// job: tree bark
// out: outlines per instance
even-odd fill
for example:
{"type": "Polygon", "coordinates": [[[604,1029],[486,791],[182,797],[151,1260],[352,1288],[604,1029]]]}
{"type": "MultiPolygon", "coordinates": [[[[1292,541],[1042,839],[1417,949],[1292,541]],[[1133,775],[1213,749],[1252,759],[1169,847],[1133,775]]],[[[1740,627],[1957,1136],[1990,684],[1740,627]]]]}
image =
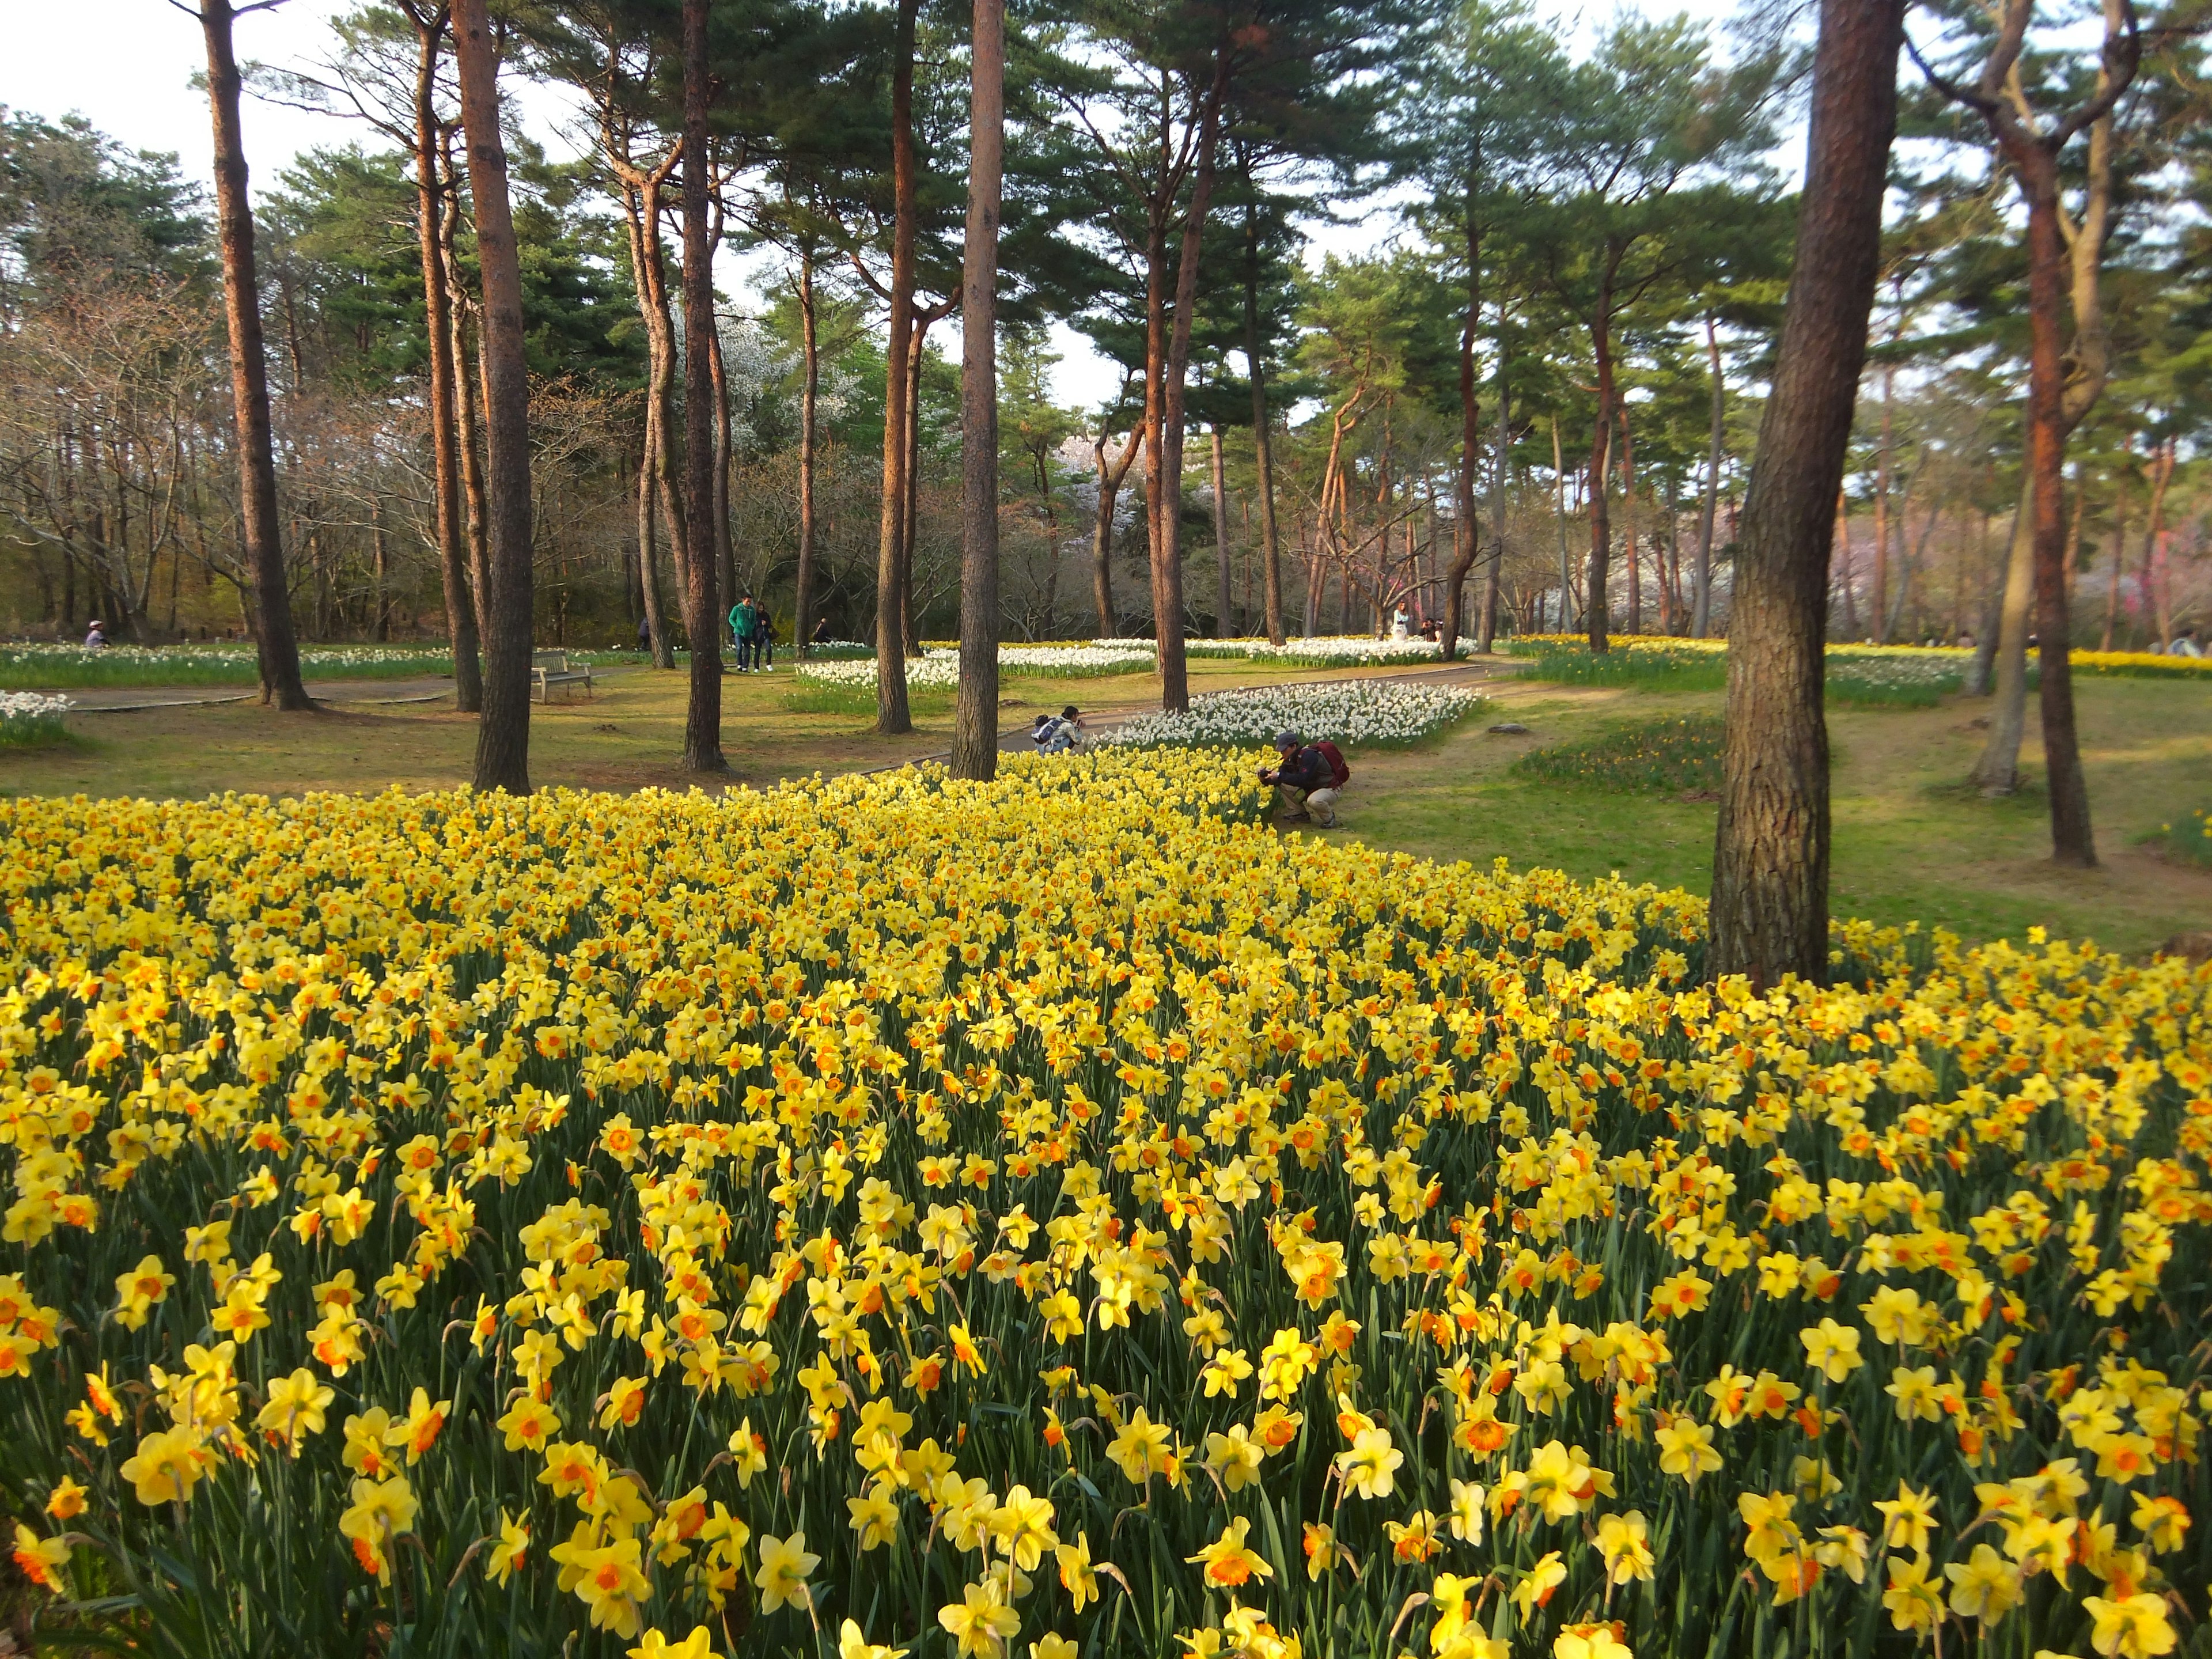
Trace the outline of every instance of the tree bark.
{"type": "Polygon", "coordinates": [[[2063,450],[2069,423],[2065,419],[2060,325],[2063,252],[2058,221],[2056,157],[2051,156],[2049,178],[2039,181],[2031,204],[2028,224],[2031,344],[2030,392],[2030,453],[2033,496],[2033,569],[2039,647],[2039,697],[2055,863],[2087,869],[2097,864],[2085,775],[2081,767],[2070,677],[2070,614],[2064,569],[2066,534],[2063,499],[2063,450]]]}
{"type": "Polygon", "coordinates": [[[1098,479],[1098,496],[1092,549],[1093,585],[1100,639],[1118,637],[1120,625],[1112,591],[1111,561],[1116,500],[1132,465],[1145,443],[1145,428],[1140,420],[1134,423],[1118,459],[1109,464],[1106,458],[1107,434],[1103,419],[1093,447],[1098,479]]]}
{"type": "Polygon", "coordinates": [[[907,518],[908,343],[913,319],[916,228],[916,167],[913,102],[917,0],[898,0],[893,49],[892,117],[894,219],[889,309],[881,514],[878,541],[877,627],[878,732],[890,736],[912,730],[905,668],[905,541],[907,518]]]}
{"type": "MultiPolygon", "coordinates": [[[[1220,120],[1230,72],[1228,42],[1216,45],[1212,77],[1200,101],[1192,188],[1185,214],[1173,304],[1173,319],[1164,357],[1154,374],[1158,391],[1147,400],[1158,411],[1147,465],[1152,479],[1152,587],[1163,708],[1171,712],[1187,710],[1189,699],[1183,632],[1183,595],[1181,538],[1182,471],[1186,392],[1185,377],[1190,351],[1200,247],[1214,179],[1220,120]]],[[[1159,320],[1157,304],[1148,322],[1148,343],[1157,339],[1159,320]]],[[[1162,202],[1158,211],[1164,216],[1170,204],[1162,202]]]]}
{"type": "Polygon", "coordinates": [[[416,173],[419,253],[426,308],[427,398],[430,415],[434,533],[459,713],[481,712],[483,687],[477,614],[466,566],[454,402],[456,375],[443,233],[445,195],[458,192],[458,182],[441,166],[442,146],[435,104],[436,70],[449,11],[444,5],[429,13],[411,3],[407,9],[419,37],[415,99],[415,163],[416,173]]]}
{"type": "Polygon", "coordinates": [[[684,130],[682,210],[683,244],[682,300],[684,321],[685,460],[685,517],[692,535],[684,580],[685,627],[690,647],[690,674],[683,764],[690,770],[713,774],[728,771],[720,741],[721,693],[720,560],[714,547],[717,454],[714,297],[709,234],[710,199],[714,188],[708,126],[711,95],[707,46],[708,0],[682,0],[684,130]]]}
{"type": "Polygon", "coordinates": [[[1228,538],[1228,520],[1222,429],[1218,421],[1210,428],[1210,460],[1217,568],[1216,621],[1215,637],[1219,640],[1235,638],[1231,567],[1228,538]]]}
{"type": "Polygon", "coordinates": [[[203,0],[200,14],[208,56],[219,230],[239,457],[242,535],[253,594],[263,697],[286,712],[313,708],[302,681],[281,539],[252,217],[240,112],[240,80],[232,40],[235,10],[229,0],[203,0]]]}
{"type": "Polygon", "coordinates": [[[1589,647],[1593,654],[1602,654],[1609,649],[1610,526],[1607,507],[1611,432],[1614,416],[1614,375],[1611,332],[1614,274],[1620,255],[1609,252],[1590,325],[1595,369],[1596,409],[1589,468],[1591,552],[1584,616],[1589,647]]]}
{"type": "Polygon", "coordinates": [[[1256,208],[1248,201],[1246,217],[1245,353],[1249,374],[1255,453],[1255,485],[1261,510],[1264,624],[1270,643],[1279,647],[1286,641],[1282,602],[1280,552],[1274,492],[1271,427],[1258,316],[1259,258],[1256,208]]]}
{"type": "MultiPolygon", "coordinates": [[[[1454,556],[1446,578],[1443,615],[1440,629],[1440,657],[1447,662],[1456,659],[1462,623],[1465,580],[1477,556],[1476,475],[1480,453],[1480,410],[1475,364],[1475,345],[1480,319],[1481,230],[1474,178],[1480,167],[1479,157],[1470,164],[1470,177],[1464,204],[1465,226],[1466,292],[1458,362],[1462,450],[1455,476],[1455,512],[1454,556]]],[[[1479,641],[1478,650],[1487,654],[1492,641],[1486,636],[1479,641]]]]}
{"type": "Polygon", "coordinates": [[[486,603],[484,701],[473,774],[477,789],[529,793],[528,757],[533,603],[529,393],[518,252],[512,217],[496,86],[497,50],[483,0],[455,0],[454,30],[482,279],[482,360],[484,382],[489,550],[486,603]]]}
{"type": "Polygon", "coordinates": [[[1643,634],[1641,569],[1639,543],[1636,523],[1636,483],[1633,465],[1632,434],[1628,415],[1628,406],[1624,401],[1618,409],[1622,444],[1621,476],[1623,495],[1624,547],[1627,578],[1628,631],[1632,636],[1643,634]]]}
{"type": "Polygon", "coordinates": [[[1505,550],[1506,498],[1511,436],[1509,386],[1506,376],[1506,318],[1503,304],[1499,307],[1498,410],[1491,513],[1491,555],[1486,573],[1483,605],[1480,620],[1479,652],[1489,655],[1494,642],[1501,595],[1504,553],[1505,550]]]}
{"type": "Polygon", "coordinates": [[[799,470],[799,541],[795,585],[794,648],[796,656],[804,657],[812,641],[814,565],[817,537],[816,500],[817,437],[819,379],[819,348],[812,245],[810,240],[800,246],[798,296],[802,336],[803,372],[800,416],[799,470]]]}
{"type": "Polygon", "coordinates": [[[1000,634],[999,441],[995,341],[995,307],[1004,129],[1005,0],[973,0],[970,167],[963,269],[963,537],[959,672],[951,769],[955,777],[989,781],[996,770],[1000,634]]]}
{"type": "Polygon", "coordinates": [[[1709,312],[1705,320],[1709,371],[1711,385],[1711,409],[1705,484],[1701,508],[1692,635],[1698,638],[1707,637],[1710,630],[1712,558],[1719,474],[1723,458],[1724,393],[1722,363],[1714,318],[1709,312]]]}
{"type": "Polygon", "coordinates": [[[653,500],[658,415],[648,399],[638,474],[636,515],[641,605],[647,625],[649,652],[655,668],[673,669],[673,651],[665,632],[654,530],[653,500]]]}
{"type": "Polygon", "coordinates": [[[1829,751],[1823,711],[1826,597],[1832,509],[1840,487],[1879,264],[1886,166],[1896,125],[1896,70],[1907,0],[1821,0],[1814,70],[1807,175],[1802,199],[1788,307],[1742,523],[1729,659],[1723,783],[1717,835],[1707,972],[1715,976],[1744,974],[1761,990],[1791,975],[1817,984],[1828,977],[1829,751]]]}

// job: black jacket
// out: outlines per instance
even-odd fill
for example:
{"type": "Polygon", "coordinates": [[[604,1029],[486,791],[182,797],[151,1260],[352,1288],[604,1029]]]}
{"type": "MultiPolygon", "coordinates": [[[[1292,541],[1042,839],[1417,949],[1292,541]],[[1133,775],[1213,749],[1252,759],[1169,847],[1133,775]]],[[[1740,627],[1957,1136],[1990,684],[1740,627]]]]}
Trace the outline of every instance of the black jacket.
{"type": "Polygon", "coordinates": [[[1316,746],[1309,745],[1302,748],[1282,764],[1278,774],[1279,782],[1308,793],[1329,787],[1334,783],[1334,773],[1328,760],[1316,746]]]}

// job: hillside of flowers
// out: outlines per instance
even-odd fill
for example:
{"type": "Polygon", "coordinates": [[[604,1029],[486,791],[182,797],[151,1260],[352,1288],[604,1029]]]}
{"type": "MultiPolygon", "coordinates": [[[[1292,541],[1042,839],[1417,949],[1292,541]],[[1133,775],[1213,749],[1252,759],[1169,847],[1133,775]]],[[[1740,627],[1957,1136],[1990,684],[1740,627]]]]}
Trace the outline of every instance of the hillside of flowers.
{"type": "Polygon", "coordinates": [[[48,1637],[101,1636],[161,1655],[1255,1656],[2162,1654],[2203,1639],[2207,1551],[2212,972],[2038,939],[2022,946],[1838,927],[1833,990],[1701,985],[1703,903],[1679,892],[1419,860],[1270,833],[1246,753],[1173,749],[1012,763],[994,786],[917,770],[744,793],[0,801],[0,1505],[48,1637]]]}

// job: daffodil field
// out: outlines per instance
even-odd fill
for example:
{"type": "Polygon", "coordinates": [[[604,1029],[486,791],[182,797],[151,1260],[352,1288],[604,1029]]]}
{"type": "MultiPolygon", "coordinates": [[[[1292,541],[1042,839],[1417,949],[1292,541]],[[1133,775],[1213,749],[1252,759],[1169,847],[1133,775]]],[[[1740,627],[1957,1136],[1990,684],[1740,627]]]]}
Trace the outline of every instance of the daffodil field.
{"type": "Polygon", "coordinates": [[[2211,1275],[2212,971],[2048,941],[2013,946],[1839,927],[1834,989],[1700,984],[1704,902],[1682,893],[1416,860],[1268,830],[1249,752],[1166,749],[1011,763],[994,786],[919,769],[744,793],[0,801],[1,1503],[49,1636],[167,1655],[1327,1656],[1330,1658],[2205,1651],[2211,1275]]]}

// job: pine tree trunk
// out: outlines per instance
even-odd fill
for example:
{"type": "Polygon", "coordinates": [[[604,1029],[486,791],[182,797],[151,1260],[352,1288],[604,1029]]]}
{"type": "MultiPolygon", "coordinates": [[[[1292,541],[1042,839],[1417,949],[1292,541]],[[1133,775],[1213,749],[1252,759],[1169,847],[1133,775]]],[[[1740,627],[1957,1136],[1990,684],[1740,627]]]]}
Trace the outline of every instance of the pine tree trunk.
{"type": "Polygon", "coordinates": [[[1824,984],[1828,969],[1829,782],[1823,658],[1831,514],[1841,483],[1879,264],[1886,166],[1896,124],[1896,70],[1907,0],[1820,0],[1807,164],[1787,311],[1741,525],[1729,662],[1723,795],[1717,834],[1707,970],[1711,975],[1745,975],[1761,990],[1790,975],[1824,984]]]}
{"type": "Polygon", "coordinates": [[[1505,550],[1506,501],[1510,445],[1510,391],[1506,378],[1506,320],[1502,303],[1499,309],[1498,384],[1498,422],[1495,434],[1491,520],[1491,555],[1486,572],[1483,607],[1480,621],[1479,651],[1489,655],[1494,644],[1501,595],[1504,554],[1505,550]]]}
{"type": "Polygon", "coordinates": [[[437,71],[444,29],[444,11],[426,17],[410,5],[419,41],[414,109],[419,256],[426,307],[427,397],[430,415],[434,519],[442,595],[453,658],[457,710],[465,714],[482,711],[483,688],[477,618],[467,569],[454,408],[455,383],[451,310],[442,232],[447,193],[458,194],[458,181],[442,167],[436,100],[437,71]]]}
{"type": "Polygon", "coordinates": [[[894,220],[889,310],[881,514],[878,541],[877,617],[878,732],[890,736],[912,731],[905,666],[904,542],[907,525],[908,377],[906,358],[913,319],[916,227],[916,158],[912,119],[917,0],[898,0],[893,50],[892,128],[894,220]]]}
{"type": "MultiPolygon", "coordinates": [[[[1480,319],[1481,232],[1474,179],[1480,169],[1479,157],[1472,165],[1464,206],[1465,225],[1466,293],[1458,362],[1462,449],[1455,474],[1455,511],[1454,556],[1446,578],[1439,655],[1445,661],[1456,660],[1462,627],[1465,580],[1477,556],[1476,475],[1480,453],[1480,411],[1475,364],[1475,345],[1480,319]]],[[[1478,649],[1487,653],[1491,643],[1486,638],[1479,642],[1478,649]]]]}
{"type": "Polygon", "coordinates": [[[1192,188],[1185,212],[1170,328],[1160,373],[1157,449],[1147,459],[1158,482],[1152,507],[1154,532],[1151,545],[1155,625],[1164,710],[1186,711],[1189,697],[1183,630],[1183,595],[1181,536],[1182,472],[1185,422],[1186,372],[1190,352],[1198,271],[1204,228],[1214,181],[1221,115],[1230,74],[1229,48],[1224,43],[1215,49],[1213,77],[1201,101],[1192,188]]]}
{"type": "Polygon", "coordinates": [[[1271,643],[1279,647],[1286,641],[1282,601],[1280,551],[1274,489],[1271,426],[1259,325],[1257,295],[1259,258],[1255,207],[1248,204],[1246,210],[1247,266],[1245,292],[1245,352],[1249,370],[1255,453],[1255,483],[1261,511],[1265,631],[1271,643]]]}
{"type": "Polygon", "coordinates": [[[794,647],[796,656],[804,657],[812,642],[814,566],[817,536],[816,502],[817,438],[819,377],[819,350],[813,266],[813,245],[809,242],[801,245],[798,299],[801,322],[803,363],[799,464],[799,550],[795,586],[794,647]]]}
{"type": "Polygon", "coordinates": [[[2061,335],[2063,251],[2058,217],[2058,183],[2055,156],[2045,173],[2031,168],[2028,226],[2031,355],[2030,378],[2030,461],[2034,498],[2033,580],[2039,655],[2039,696],[2055,862],[2071,867],[2093,868],[2097,863],[2085,776],[2081,761],[2070,673],[2070,615],[2066,579],[2063,481],[2067,425],[2063,403],[2064,370],[2061,335]]]}
{"type": "Polygon", "coordinates": [[[1218,421],[1210,427],[1210,457],[1217,567],[1217,581],[1215,637],[1220,641],[1235,637],[1231,564],[1228,538],[1228,521],[1222,431],[1218,421]]]}
{"type": "Polygon", "coordinates": [[[2024,738],[2027,641],[2031,622],[2034,574],[2034,484],[2032,471],[2023,472],[1996,612],[1996,641],[1992,659],[1995,707],[1990,719],[1990,733],[1969,780],[1984,795],[2010,794],[2019,787],[2018,755],[2024,738]]]}
{"type": "Polygon", "coordinates": [[[1617,255],[1601,283],[1598,303],[1590,321],[1595,370],[1596,409],[1589,467],[1591,549],[1584,616],[1589,645],[1593,654],[1602,654],[1609,649],[1610,523],[1607,512],[1610,464],[1610,444],[1614,408],[1614,385],[1611,326],[1613,307],[1613,274],[1617,255]]]}
{"type": "Polygon", "coordinates": [[[1000,634],[999,437],[995,340],[995,316],[1004,116],[1005,0],[973,0],[970,168],[963,267],[963,537],[959,672],[951,769],[955,777],[988,781],[996,773],[1000,634]]]}
{"type": "Polygon", "coordinates": [[[647,625],[649,652],[654,667],[665,670],[674,668],[672,648],[665,632],[654,526],[653,493],[657,466],[658,415],[650,399],[646,409],[646,426],[638,471],[636,516],[641,605],[647,625]]]}
{"type": "Polygon", "coordinates": [[[281,539],[252,218],[240,113],[240,79],[231,35],[235,11],[229,0],[203,0],[201,16],[208,55],[219,228],[239,459],[242,537],[253,593],[263,698],[289,712],[313,708],[302,682],[281,539]]]}
{"type": "Polygon", "coordinates": [[[683,246],[682,301],[684,322],[685,518],[692,533],[684,585],[685,625],[690,655],[684,764],[691,772],[727,772],[720,743],[721,683],[720,578],[720,558],[715,547],[718,441],[714,298],[709,232],[710,200],[714,189],[708,122],[711,93],[707,49],[708,0],[682,0],[684,127],[682,215],[683,246]]]}
{"type": "Polygon", "coordinates": [[[497,56],[484,0],[455,0],[454,29],[482,278],[482,352],[484,386],[489,544],[483,711],[479,726],[473,784],[477,789],[529,793],[528,759],[533,605],[529,392],[518,252],[512,217],[496,85],[497,56]]]}
{"type": "Polygon", "coordinates": [[[1719,475],[1723,457],[1724,395],[1722,364],[1714,319],[1709,313],[1706,319],[1707,352],[1711,387],[1711,407],[1706,476],[1700,518],[1692,635],[1698,638],[1706,638],[1710,631],[1712,559],[1719,475]]]}

